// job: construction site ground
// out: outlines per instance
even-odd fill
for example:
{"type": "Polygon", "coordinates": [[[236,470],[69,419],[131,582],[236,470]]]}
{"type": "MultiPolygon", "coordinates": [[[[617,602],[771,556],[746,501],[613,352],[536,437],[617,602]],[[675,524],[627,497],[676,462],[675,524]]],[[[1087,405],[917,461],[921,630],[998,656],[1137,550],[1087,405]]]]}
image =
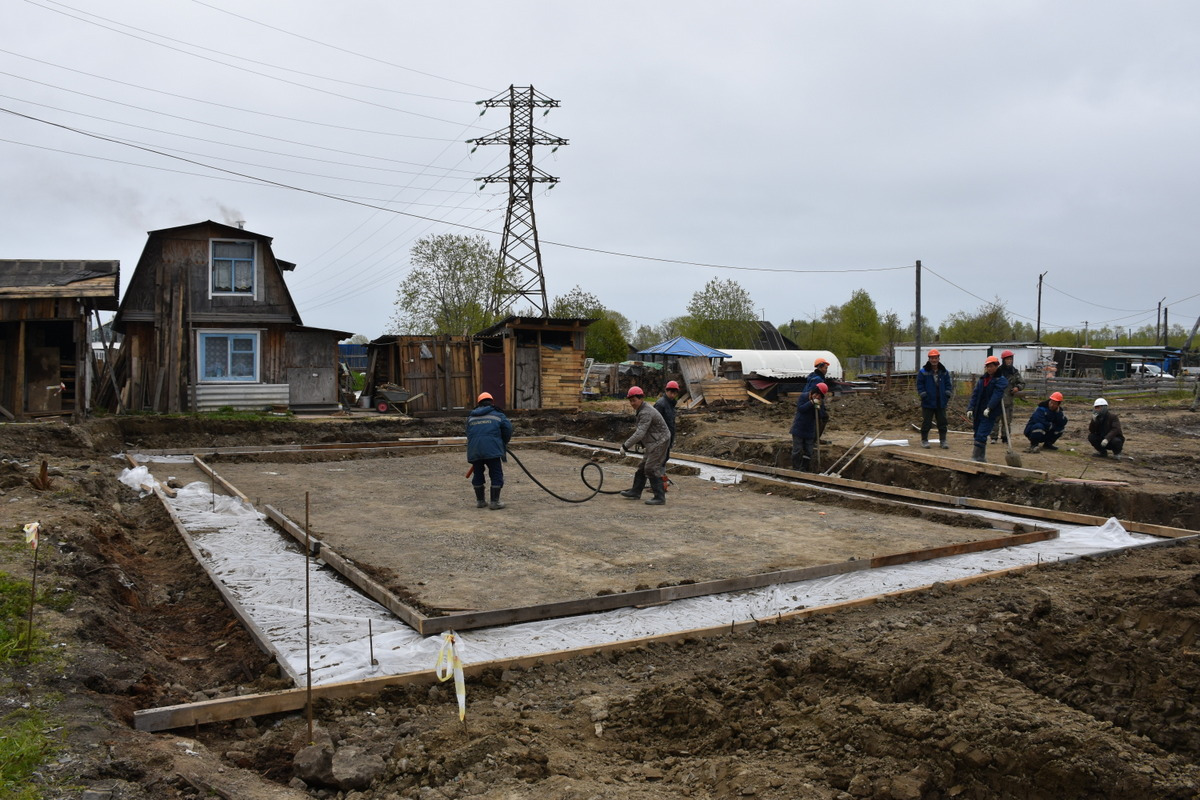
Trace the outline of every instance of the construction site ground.
{"type": "MultiPolygon", "coordinates": [[[[467,682],[468,714],[460,724],[450,684],[409,686],[354,700],[318,703],[316,740],[335,756],[324,772],[295,757],[310,742],[304,713],[284,713],[155,734],[132,730],[134,710],[288,686],[224,605],[154,497],[143,498],[115,481],[123,450],[363,441],[462,435],[462,417],[415,419],[355,413],[351,417],[246,422],[148,416],[0,426],[1,571],[28,581],[32,563],[20,526],[35,519],[44,523],[35,622],[43,633],[31,665],[17,655],[5,662],[1,718],[41,711],[55,746],[34,777],[31,797],[78,798],[524,798],[1194,798],[1200,795],[1200,646],[1200,548],[1194,539],[1023,571],[965,586],[943,586],[853,609],[708,637],[487,672],[467,682]],[[28,483],[45,458],[51,485],[39,491],[28,483]]],[[[700,479],[682,474],[663,509],[605,496],[575,508],[543,496],[509,463],[508,510],[475,510],[460,453],[442,451],[401,457],[299,454],[274,464],[214,459],[223,474],[297,470],[295,480],[263,483],[293,515],[300,492],[325,495],[320,476],[391,483],[391,495],[345,493],[338,501],[381,508],[414,496],[406,521],[355,514],[341,524],[322,518],[324,498],[314,504],[316,524],[331,539],[341,531],[417,531],[437,520],[433,537],[477,546],[480,526],[543,541],[555,518],[586,518],[593,536],[622,537],[600,563],[615,564],[638,530],[721,532],[728,526],[794,529],[817,537],[794,553],[756,552],[755,532],[737,531],[736,547],[717,537],[660,572],[649,558],[628,558],[629,571],[576,568],[580,595],[722,574],[726,557],[764,565],[870,554],[872,531],[942,531],[956,541],[978,537],[976,529],[821,499],[802,487],[783,497],[760,486],[689,488],[700,479]]],[[[1020,454],[1024,465],[1057,477],[1122,482],[1106,486],[970,474],[897,460],[872,447],[843,473],[854,479],[1200,530],[1200,417],[1180,398],[1113,402],[1126,427],[1128,459],[1093,458],[1083,433],[1091,402],[1067,403],[1068,430],[1057,453],[1020,454]]],[[[676,452],[786,467],[792,408],[786,403],[721,406],[681,413],[676,452]]],[[[835,459],[864,434],[917,442],[918,409],[907,391],[835,399],[824,458],[835,459]]],[[[518,436],[561,434],[618,442],[631,428],[626,405],[612,400],[576,413],[513,413],[518,436]]],[[[530,447],[516,452],[565,496],[584,494],[570,456],[530,447]]],[[[596,545],[578,540],[571,549],[540,554],[546,563],[596,545]]],[[[966,458],[970,439],[955,432],[948,455],[966,458]]],[[[608,461],[616,489],[634,463],[608,461]]],[[[472,605],[471,591],[433,605],[472,605]]],[[[519,560],[542,545],[535,540],[510,553],[519,560]]],[[[1033,406],[1017,401],[1020,428],[1033,406]]],[[[995,446],[988,461],[1006,461],[995,446]]]]}

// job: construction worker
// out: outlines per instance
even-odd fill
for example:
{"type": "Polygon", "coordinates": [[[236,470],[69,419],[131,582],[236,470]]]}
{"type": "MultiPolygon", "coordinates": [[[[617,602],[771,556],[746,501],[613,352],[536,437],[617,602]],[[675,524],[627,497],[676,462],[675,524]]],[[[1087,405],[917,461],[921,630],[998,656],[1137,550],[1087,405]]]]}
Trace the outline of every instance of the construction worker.
{"type": "MultiPolygon", "coordinates": [[[[818,357],[814,363],[814,370],[807,377],[802,397],[808,397],[819,383],[824,383],[829,391],[834,391],[840,382],[835,379],[826,376],[831,362],[822,357],[818,357]]],[[[822,438],[828,418],[827,408],[826,413],[821,419],[820,429],[818,436],[821,444],[830,444],[829,440],[822,438]]]]}
{"type": "Polygon", "coordinates": [[[679,393],[679,385],[675,380],[667,381],[663,395],[655,402],[654,407],[663,418],[670,432],[670,443],[668,447],[668,459],[676,434],[676,405],[679,393]]]}
{"type": "Polygon", "coordinates": [[[477,406],[469,414],[466,426],[467,448],[467,459],[472,465],[471,475],[478,508],[503,509],[506,505],[499,500],[504,481],[502,463],[506,458],[506,447],[512,436],[513,426],[506,416],[493,406],[493,397],[489,392],[482,392],[477,399],[477,406]],[[490,475],[490,503],[484,500],[484,471],[485,467],[490,475]]]}
{"type": "Polygon", "coordinates": [[[985,373],[977,381],[968,404],[967,417],[972,422],[974,431],[974,445],[971,460],[977,462],[986,462],[986,447],[989,436],[1001,413],[1001,406],[1007,385],[1006,379],[998,374],[1001,359],[990,355],[985,361],[985,373]]]}
{"type": "Polygon", "coordinates": [[[625,458],[628,450],[640,443],[644,448],[643,458],[635,473],[633,487],[619,493],[624,498],[639,499],[648,482],[653,494],[652,498],[645,501],[649,505],[662,505],[666,503],[664,483],[665,466],[671,441],[671,434],[661,414],[652,406],[644,402],[644,392],[639,386],[632,386],[626,394],[635,416],[636,429],[620,448],[620,455],[625,458]]]}
{"type": "Polygon", "coordinates": [[[814,456],[814,449],[819,436],[820,427],[828,415],[824,405],[824,399],[829,390],[828,385],[822,382],[816,384],[813,389],[799,398],[790,432],[792,439],[791,462],[793,470],[808,471],[814,456]]]}
{"type": "Polygon", "coordinates": [[[1014,359],[1014,353],[1010,350],[1004,350],[1000,355],[1001,363],[997,373],[1006,380],[1008,385],[1002,403],[1006,423],[998,422],[991,433],[991,442],[996,443],[1000,437],[1004,443],[1008,443],[1008,428],[1014,418],[1013,413],[1014,395],[1023,390],[1025,385],[1020,373],[1013,365],[1014,359]]]}
{"type": "Polygon", "coordinates": [[[916,383],[922,409],[921,444],[923,448],[929,449],[928,435],[936,416],[941,449],[949,449],[947,438],[948,427],[946,409],[953,391],[952,377],[948,369],[940,363],[940,352],[936,349],[929,349],[927,363],[919,370],[916,383]]]}
{"type": "Polygon", "coordinates": [[[1109,410],[1109,403],[1103,398],[1098,398],[1094,403],[1092,420],[1089,424],[1088,442],[1095,448],[1097,457],[1106,457],[1110,451],[1114,457],[1119,457],[1125,442],[1122,428],[1118,414],[1109,410]]]}
{"type": "Polygon", "coordinates": [[[1036,407],[1024,430],[1024,435],[1031,441],[1027,452],[1033,453],[1038,451],[1039,447],[1050,451],[1058,450],[1054,443],[1063,435],[1067,422],[1067,418],[1061,409],[1064,398],[1060,392],[1054,392],[1036,407]]]}

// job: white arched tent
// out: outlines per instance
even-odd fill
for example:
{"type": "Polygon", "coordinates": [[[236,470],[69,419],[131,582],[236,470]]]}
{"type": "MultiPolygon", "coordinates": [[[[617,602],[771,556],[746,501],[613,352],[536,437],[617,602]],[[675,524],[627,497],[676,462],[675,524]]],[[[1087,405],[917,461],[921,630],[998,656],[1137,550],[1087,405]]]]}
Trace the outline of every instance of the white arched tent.
{"type": "Polygon", "coordinates": [[[741,363],[743,375],[748,376],[755,374],[767,379],[785,380],[805,377],[811,373],[818,358],[823,358],[829,362],[828,376],[839,380],[843,378],[843,369],[838,357],[831,352],[823,350],[745,350],[725,348],[726,361],[737,361],[741,363]]]}

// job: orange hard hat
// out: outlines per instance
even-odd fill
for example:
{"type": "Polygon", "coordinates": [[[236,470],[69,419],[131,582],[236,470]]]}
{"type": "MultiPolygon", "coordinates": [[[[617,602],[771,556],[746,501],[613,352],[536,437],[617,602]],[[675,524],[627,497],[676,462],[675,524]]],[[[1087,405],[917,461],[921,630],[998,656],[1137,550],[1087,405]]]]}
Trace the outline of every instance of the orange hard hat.
{"type": "Polygon", "coordinates": [[[644,391],[640,387],[636,386],[631,386],[627,393],[627,398],[638,397],[644,396],[644,391]]]}
{"type": "Polygon", "coordinates": [[[829,390],[828,385],[822,382],[816,384],[815,389],[819,391],[823,395],[827,394],[829,390]]]}
{"type": "Polygon", "coordinates": [[[823,358],[818,358],[814,363],[814,368],[823,365],[829,365],[830,363],[829,361],[823,358]]]}
{"type": "Polygon", "coordinates": [[[940,352],[936,349],[930,349],[928,352],[928,356],[931,357],[937,356],[940,357],[940,352]]]}
{"type": "Polygon", "coordinates": [[[1009,350],[1006,350],[1001,353],[1001,358],[1015,357],[1013,351],[1009,350]]]}
{"type": "Polygon", "coordinates": [[[665,389],[669,390],[670,389],[679,390],[679,385],[676,381],[672,380],[665,385],[665,389]]]}
{"type": "Polygon", "coordinates": [[[1050,400],[1061,402],[1065,399],[1061,392],[1056,392],[1052,393],[1049,397],[1050,400]]]}
{"type": "Polygon", "coordinates": [[[996,365],[1000,364],[1000,359],[995,356],[988,356],[985,361],[985,365],[996,364],[996,365]]]}
{"type": "Polygon", "coordinates": [[[488,392],[483,392],[478,395],[476,403],[478,404],[485,400],[493,400],[493,396],[488,392]]]}

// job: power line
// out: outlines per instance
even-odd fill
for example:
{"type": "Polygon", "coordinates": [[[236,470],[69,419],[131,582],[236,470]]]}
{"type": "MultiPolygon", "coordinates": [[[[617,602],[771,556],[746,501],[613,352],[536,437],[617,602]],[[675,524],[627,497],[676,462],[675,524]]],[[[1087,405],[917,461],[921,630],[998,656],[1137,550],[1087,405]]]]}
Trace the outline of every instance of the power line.
{"type": "Polygon", "coordinates": [[[1139,309],[1137,310],[1131,309],[1110,307],[1087,301],[1066,292],[1046,282],[1042,282],[1044,286],[1053,290],[1065,296],[1082,303],[1099,308],[1114,311],[1137,313],[1144,313],[1147,309],[1139,309]]]}

